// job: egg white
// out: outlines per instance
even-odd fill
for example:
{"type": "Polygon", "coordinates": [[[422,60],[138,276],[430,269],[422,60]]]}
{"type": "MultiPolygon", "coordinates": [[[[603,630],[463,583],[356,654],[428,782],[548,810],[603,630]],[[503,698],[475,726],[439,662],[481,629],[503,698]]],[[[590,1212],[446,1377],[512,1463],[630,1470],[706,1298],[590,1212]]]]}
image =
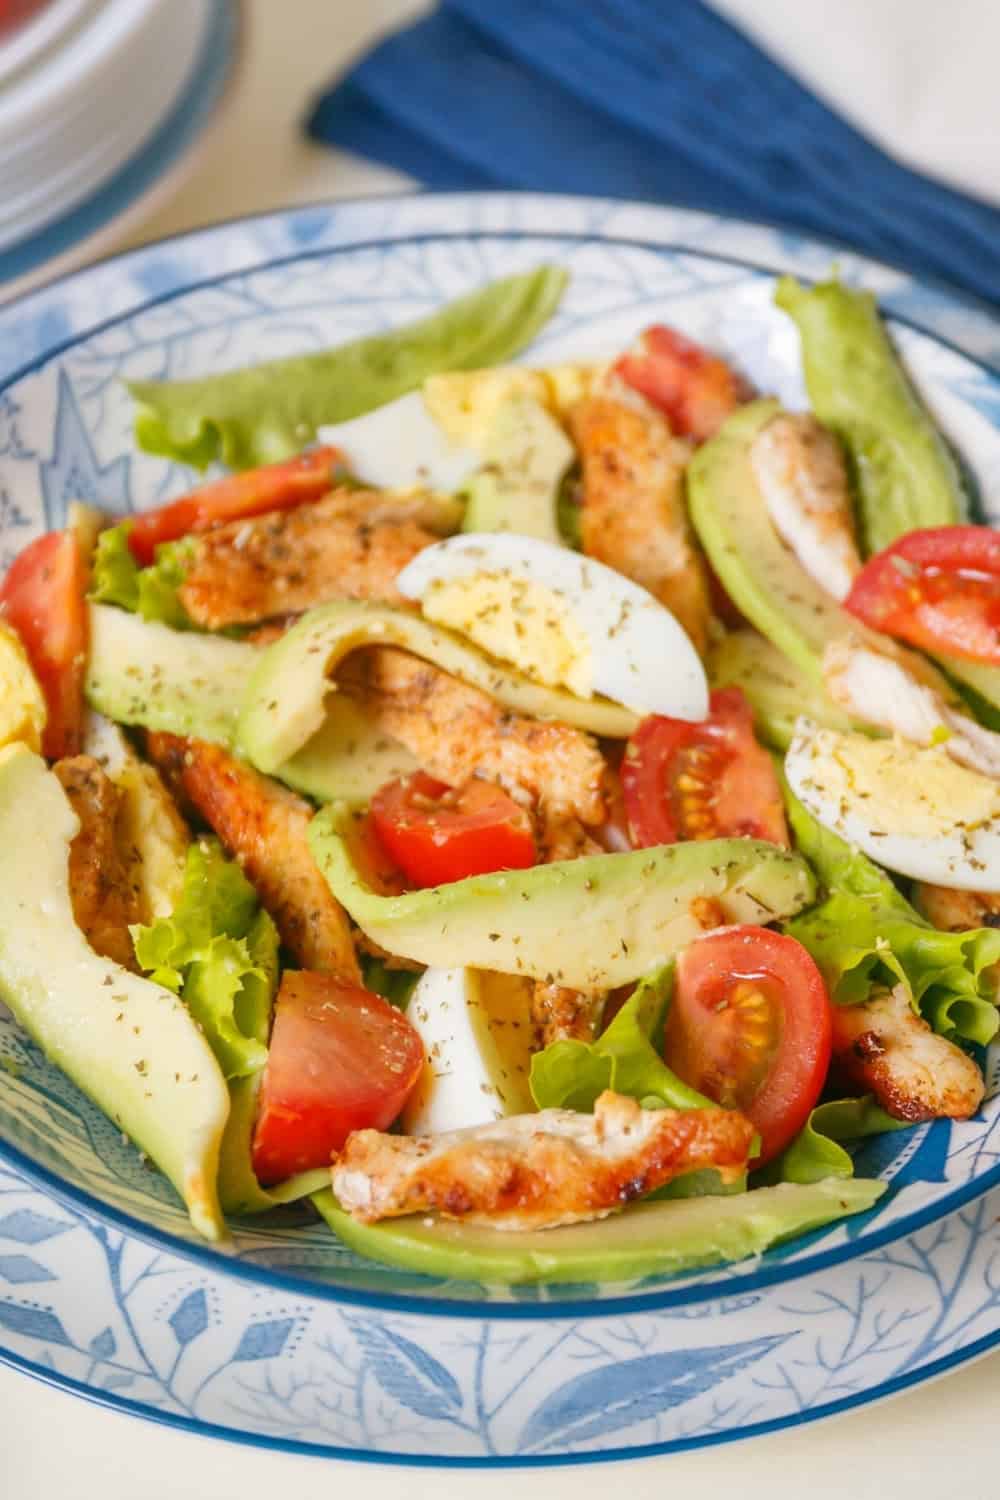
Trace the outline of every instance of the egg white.
{"type": "Polygon", "coordinates": [[[524,979],[463,968],[428,968],[415,986],[406,1014],[423,1041],[426,1057],[424,1069],[402,1113],[401,1124],[406,1134],[429,1134],[480,1125],[535,1109],[528,1085],[533,1031],[530,1012],[531,984],[524,979]]]}
{"type": "Polygon", "coordinates": [[[538,540],[502,533],[474,533],[449,538],[425,549],[398,575],[397,586],[405,597],[420,602],[427,617],[461,630],[478,644],[517,666],[528,675],[544,676],[545,667],[561,672],[563,684],[583,698],[597,693],[640,714],[660,714],[698,723],[708,714],[708,686],[701,660],[677,619],[647,591],[610,568],[569,549],[538,540]],[[434,592],[460,582],[468,584],[466,618],[437,617],[434,592]],[[505,581],[510,586],[511,606],[506,619],[496,603],[505,581]],[[476,581],[482,579],[489,609],[477,611],[476,581]],[[512,619],[515,599],[522,603],[517,619],[512,619]]]}
{"type": "Polygon", "coordinates": [[[801,718],[785,759],[785,773],[793,792],[819,822],[882,866],[901,875],[957,890],[990,891],[1000,890],[1000,782],[954,762],[941,747],[924,748],[892,740],[871,740],[862,735],[821,728],[801,718]]]}
{"type": "Polygon", "coordinates": [[[320,428],[320,440],[340,448],[350,469],[359,479],[376,488],[399,489],[424,488],[449,493],[459,489],[482,462],[480,454],[472,448],[456,445],[428,412],[422,394],[417,390],[349,421],[320,428]]]}

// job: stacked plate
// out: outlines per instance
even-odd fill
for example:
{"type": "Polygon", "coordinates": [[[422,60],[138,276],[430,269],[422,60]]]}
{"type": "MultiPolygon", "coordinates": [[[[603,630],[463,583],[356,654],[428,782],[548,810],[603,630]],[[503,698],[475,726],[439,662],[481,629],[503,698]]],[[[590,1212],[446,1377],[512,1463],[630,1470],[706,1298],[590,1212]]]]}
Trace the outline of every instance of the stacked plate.
{"type": "MultiPolygon", "coordinates": [[[[29,268],[11,256],[72,215],[134,166],[182,107],[206,63],[206,52],[217,51],[220,10],[233,10],[213,0],[24,0],[14,8],[15,19],[0,30],[0,280],[29,268]]],[[[67,247],[52,240],[53,254],[67,247]]]]}

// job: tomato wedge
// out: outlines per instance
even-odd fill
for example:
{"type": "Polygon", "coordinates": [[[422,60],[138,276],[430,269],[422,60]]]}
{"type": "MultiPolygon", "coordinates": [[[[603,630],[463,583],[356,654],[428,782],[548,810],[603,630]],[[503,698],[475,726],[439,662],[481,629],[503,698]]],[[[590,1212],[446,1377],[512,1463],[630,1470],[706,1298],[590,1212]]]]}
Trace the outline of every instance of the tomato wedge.
{"type": "Polygon", "coordinates": [[[652,715],[643,720],[628,744],[621,769],[624,801],[633,844],[637,847],[711,838],[749,836],[789,847],[781,793],[771,758],[755,739],[751,709],[741,689],[732,686],[712,692],[709,718],[701,724],[652,715]]]}
{"type": "Polygon", "coordinates": [[[363,1128],[386,1129],[400,1112],[424,1065],[422,1040],[403,1014],[380,996],[330,974],[286,970],[279,989],[267,1062],[263,1073],[252,1150],[253,1167],[259,1182],[267,1187],[298,1172],[327,1165],[352,1131],[363,1128]]]}
{"type": "Polygon", "coordinates": [[[664,1060],[686,1082],[725,1107],[741,1110],[752,1121],[761,1139],[759,1166],[779,1155],[803,1127],[824,1086],[830,1062],[832,1042],[832,1008],[823,979],[810,954],[793,938],[757,926],[732,926],[717,929],[696,940],[680,954],[664,1038],[664,1060]]]}
{"type": "Polygon", "coordinates": [[[308,450],[292,460],[229,476],[208,484],[160,508],[137,515],[131,523],[129,533],[130,549],[138,561],[145,565],[152,564],[158,544],[178,539],[193,532],[202,532],[232,521],[251,517],[271,511],[287,510],[322,497],[333,487],[336,472],[344,462],[338,449],[327,446],[308,450]]]}
{"type": "Polygon", "coordinates": [[[856,578],[844,604],[851,613],[873,627],[930,652],[1000,665],[1000,534],[987,527],[958,525],[912,531],[869,560],[856,578]]]}
{"type": "Polygon", "coordinates": [[[50,532],[37,539],[15,558],[0,588],[0,612],[21,639],[46,701],[47,718],[42,740],[43,753],[51,760],[76,754],[80,749],[83,708],[83,680],[87,648],[86,567],[78,542],[70,532],[50,532]]]}
{"type": "Polygon", "coordinates": [[[529,814],[498,786],[474,777],[455,791],[421,771],[383,786],[371,802],[372,823],[383,847],[413,885],[424,887],[449,883],[478,874],[533,867],[537,857],[529,814]]]}
{"type": "Polygon", "coordinates": [[[636,349],[622,356],[613,369],[629,386],[638,391],[666,416],[674,433],[701,442],[713,436],[732,411],[752,398],[752,388],[722,359],[680,333],[663,325],[654,325],[644,332],[636,349]]]}

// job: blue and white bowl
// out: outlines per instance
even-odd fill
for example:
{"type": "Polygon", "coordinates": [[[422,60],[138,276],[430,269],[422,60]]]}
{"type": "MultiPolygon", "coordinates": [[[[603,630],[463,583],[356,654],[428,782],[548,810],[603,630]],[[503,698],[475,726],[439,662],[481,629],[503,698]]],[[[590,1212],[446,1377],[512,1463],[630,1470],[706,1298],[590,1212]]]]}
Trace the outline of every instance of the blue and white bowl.
{"type": "MultiPolygon", "coordinates": [[[[717,1442],[843,1409],[920,1380],[991,1346],[1000,1331],[1000,1048],[986,1059],[990,1097],[975,1121],[928,1125],[865,1143],[857,1170],[887,1178],[892,1188],[872,1212],[730,1268],[625,1285],[500,1289],[421,1278],[360,1260],[298,1210],[275,1222],[238,1225],[228,1251],[198,1243],[172,1190],[7,1018],[0,1021],[0,1332],[9,1359],[32,1372],[131,1411],[245,1440],[369,1458],[494,1463],[591,1459],[717,1442]]],[[[784,233],[672,210],[604,201],[493,194],[413,197],[303,209],[200,232],[83,272],[0,311],[0,566],[43,529],[61,525],[74,498],[121,510],[157,504],[191,483],[186,470],[135,451],[124,379],[194,375],[326,345],[410,319],[490,278],[556,259],[573,272],[561,310],[526,359],[587,356],[621,346],[650,321],[665,320],[721,349],[760,386],[802,405],[795,333],[770,304],[774,272],[825,275],[832,252],[784,233]]],[[[915,380],[970,464],[987,512],[1000,493],[1000,328],[985,314],[892,270],[838,255],[841,274],[878,291],[915,380]]]]}

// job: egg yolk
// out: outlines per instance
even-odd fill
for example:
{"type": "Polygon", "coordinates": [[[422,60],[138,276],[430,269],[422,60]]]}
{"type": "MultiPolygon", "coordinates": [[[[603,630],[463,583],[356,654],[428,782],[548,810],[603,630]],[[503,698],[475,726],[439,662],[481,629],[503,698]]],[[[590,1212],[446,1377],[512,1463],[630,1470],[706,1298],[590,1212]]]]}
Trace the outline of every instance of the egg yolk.
{"type": "Polygon", "coordinates": [[[505,572],[483,573],[454,580],[434,582],[421,603],[427,619],[463,634],[489,654],[513,664],[526,675],[548,686],[563,685],[582,698],[590,698],[593,690],[592,652],[589,637],[566,597],[538,583],[505,572]]]}

